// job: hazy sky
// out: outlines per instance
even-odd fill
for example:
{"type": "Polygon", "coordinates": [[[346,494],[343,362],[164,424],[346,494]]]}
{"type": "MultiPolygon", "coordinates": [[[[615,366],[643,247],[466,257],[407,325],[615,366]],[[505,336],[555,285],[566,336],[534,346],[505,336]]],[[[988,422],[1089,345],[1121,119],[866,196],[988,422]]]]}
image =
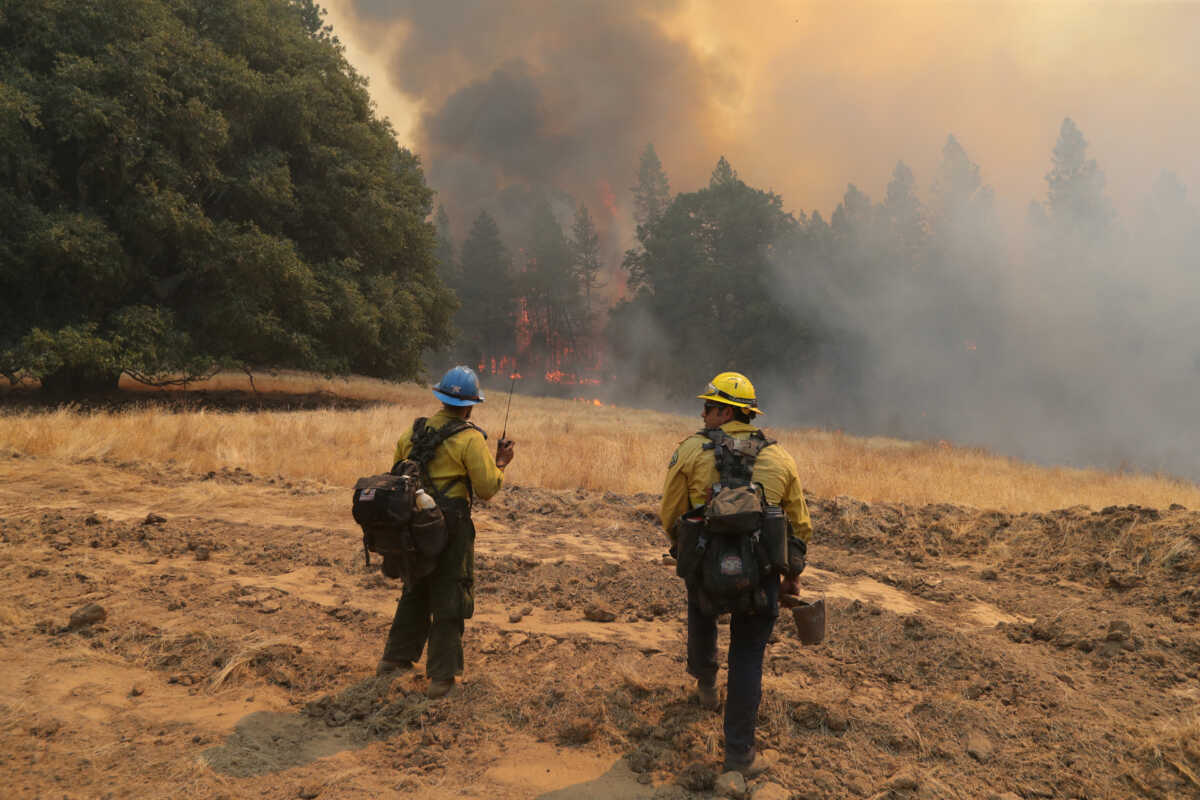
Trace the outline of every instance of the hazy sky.
{"type": "MultiPolygon", "coordinates": [[[[432,4],[416,0],[329,0],[329,18],[355,66],[368,76],[379,110],[393,120],[401,140],[434,166],[449,151],[421,125],[456,93],[476,83],[486,92],[493,72],[519,66],[543,115],[537,133],[555,132],[553,154],[548,181],[596,206],[606,178],[624,208],[640,148],[653,139],[675,190],[692,190],[705,181],[718,156],[724,153],[747,182],[780,192],[788,209],[831,211],[851,181],[879,200],[896,160],[905,160],[926,192],[947,134],[955,134],[996,192],[1001,211],[1017,220],[1030,200],[1043,198],[1051,148],[1064,115],[1074,119],[1090,142],[1120,212],[1134,209],[1160,170],[1175,170],[1194,198],[1200,185],[1200,3],[1116,2],[811,2],[691,0],[642,2],[456,1],[432,4]]],[[[500,183],[525,177],[509,170],[500,183]]]]}
{"type": "MultiPolygon", "coordinates": [[[[885,281],[822,294],[841,274],[779,264],[781,298],[800,314],[819,296],[826,327],[855,332],[860,345],[851,357],[839,351],[826,360],[841,372],[756,376],[776,404],[770,420],[853,427],[858,432],[955,438],[1026,457],[1111,466],[1124,463],[1200,478],[1200,432],[1193,409],[1200,386],[1200,278],[1193,227],[1174,239],[1133,224],[1127,248],[1049,247],[1023,260],[1026,209],[1045,198],[1052,151],[1064,118],[1070,116],[1089,142],[1119,216],[1133,223],[1160,172],[1175,171],[1194,207],[1200,191],[1200,3],[1070,2],[722,2],[718,0],[491,0],[332,0],[329,19],[403,142],[418,152],[460,235],[479,209],[518,219],[525,186],[549,190],[564,221],[571,217],[561,192],[588,204],[604,236],[604,251],[613,264],[632,239],[630,188],[645,143],[653,141],[676,193],[702,187],[722,154],[749,184],[781,193],[786,210],[830,215],[851,182],[879,203],[898,159],[907,163],[926,202],[948,134],[954,134],[992,189],[1006,236],[1000,256],[954,273],[955,280],[919,296],[885,281]]],[[[987,242],[964,241],[961,253],[989,253],[987,242]]]]}

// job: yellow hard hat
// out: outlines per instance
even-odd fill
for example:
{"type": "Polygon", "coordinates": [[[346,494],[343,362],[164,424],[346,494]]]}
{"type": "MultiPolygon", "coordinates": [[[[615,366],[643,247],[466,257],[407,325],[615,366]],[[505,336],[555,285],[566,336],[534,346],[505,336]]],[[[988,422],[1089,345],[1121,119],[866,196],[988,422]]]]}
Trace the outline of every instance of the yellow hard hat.
{"type": "Polygon", "coordinates": [[[758,408],[754,386],[746,376],[737,372],[724,372],[715,376],[705,388],[705,392],[697,397],[701,399],[750,410],[759,413],[764,413],[758,408]]]}

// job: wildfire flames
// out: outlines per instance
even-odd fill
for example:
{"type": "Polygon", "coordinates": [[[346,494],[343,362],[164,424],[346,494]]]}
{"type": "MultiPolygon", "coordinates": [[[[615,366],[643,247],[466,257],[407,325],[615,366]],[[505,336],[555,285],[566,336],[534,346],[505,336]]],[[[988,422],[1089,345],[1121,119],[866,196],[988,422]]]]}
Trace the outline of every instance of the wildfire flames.
{"type": "Polygon", "coordinates": [[[601,379],[582,377],[556,369],[546,370],[545,379],[548,383],[571,385],[597,385],[601,383],[601,379]]]}
{"type": "Polygon", "coordinates": [[[515,358],[510,356],[485,358],[479,362],[477,372],[480,374],[488,374],[497,375],[506,373],[510,373],[510,378],[514,376],[519,379],[520,375],[516,373],[517,364],[515,358]]]}

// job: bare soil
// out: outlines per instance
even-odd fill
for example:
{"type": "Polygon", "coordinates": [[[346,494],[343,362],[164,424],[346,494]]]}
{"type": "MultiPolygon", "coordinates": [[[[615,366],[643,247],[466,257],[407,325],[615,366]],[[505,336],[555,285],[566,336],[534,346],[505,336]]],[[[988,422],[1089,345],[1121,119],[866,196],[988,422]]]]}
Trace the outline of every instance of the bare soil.
{"type": "MultiPolygon", "coordinates": [[[[683,663],[684,589],[664,557],[655,496],[508,488],[477,512],[477,616],[466,624],[466,678],[445,701],[428,701],[422,668],[391,681],[373,676],[400,586],[364,564],[359,535],[349,516],[349,489],[233,470],[198,475],[133,463],[54,463],[0,451],[0,768],[7,797],[518,798],[711,797],[721,750],[721,717],[699,707],[683,663]]],[[[947,505],[914,507],[811,497],[816,534],[804,588],[830,606],[826,643],[803,647],[783,616],[767,653],[759,733],[762,748],[778,751],[778,762],[748,790],[795,798],[1200,798],[1200,514],[1181,508],[1075,508],[1036,514],[1010,514],[947,505]]]]}

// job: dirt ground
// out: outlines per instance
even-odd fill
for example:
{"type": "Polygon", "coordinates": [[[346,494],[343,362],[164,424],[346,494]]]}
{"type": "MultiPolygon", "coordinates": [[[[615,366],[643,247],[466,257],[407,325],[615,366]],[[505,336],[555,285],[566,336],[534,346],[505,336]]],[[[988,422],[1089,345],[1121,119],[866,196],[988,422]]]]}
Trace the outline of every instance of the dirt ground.
{"type": "MultiPolygon", "coordinates": [[[[349,489],[234,471],[197,475],[127,463],[56,463],[0,451],[0,769],[7,797],[504,798],[679,798],[712,796],[721,738],[720,717],[699,707],[683,664],[683,588],[664,558],[655,497],[510,488],[479,510],[477,616],[466,624],[466,679],[447,700],[428,702],[421,668],[392,682],[372,676],[400,587],[363,564],[360,536],[349,516],[349,489]]],[[[866,505],[847,498],[810,498],[816,533],[804,582],[809,597],[825,596],[830,614],[827,642],[803,647],[783,617],[766,657],[759,745],[778,752],[775,768],[747,788],[758,798],[1200,798],[1200,514],[1185,509],[1081,508],[1021,516],[953,506],[866,505]]]]}

